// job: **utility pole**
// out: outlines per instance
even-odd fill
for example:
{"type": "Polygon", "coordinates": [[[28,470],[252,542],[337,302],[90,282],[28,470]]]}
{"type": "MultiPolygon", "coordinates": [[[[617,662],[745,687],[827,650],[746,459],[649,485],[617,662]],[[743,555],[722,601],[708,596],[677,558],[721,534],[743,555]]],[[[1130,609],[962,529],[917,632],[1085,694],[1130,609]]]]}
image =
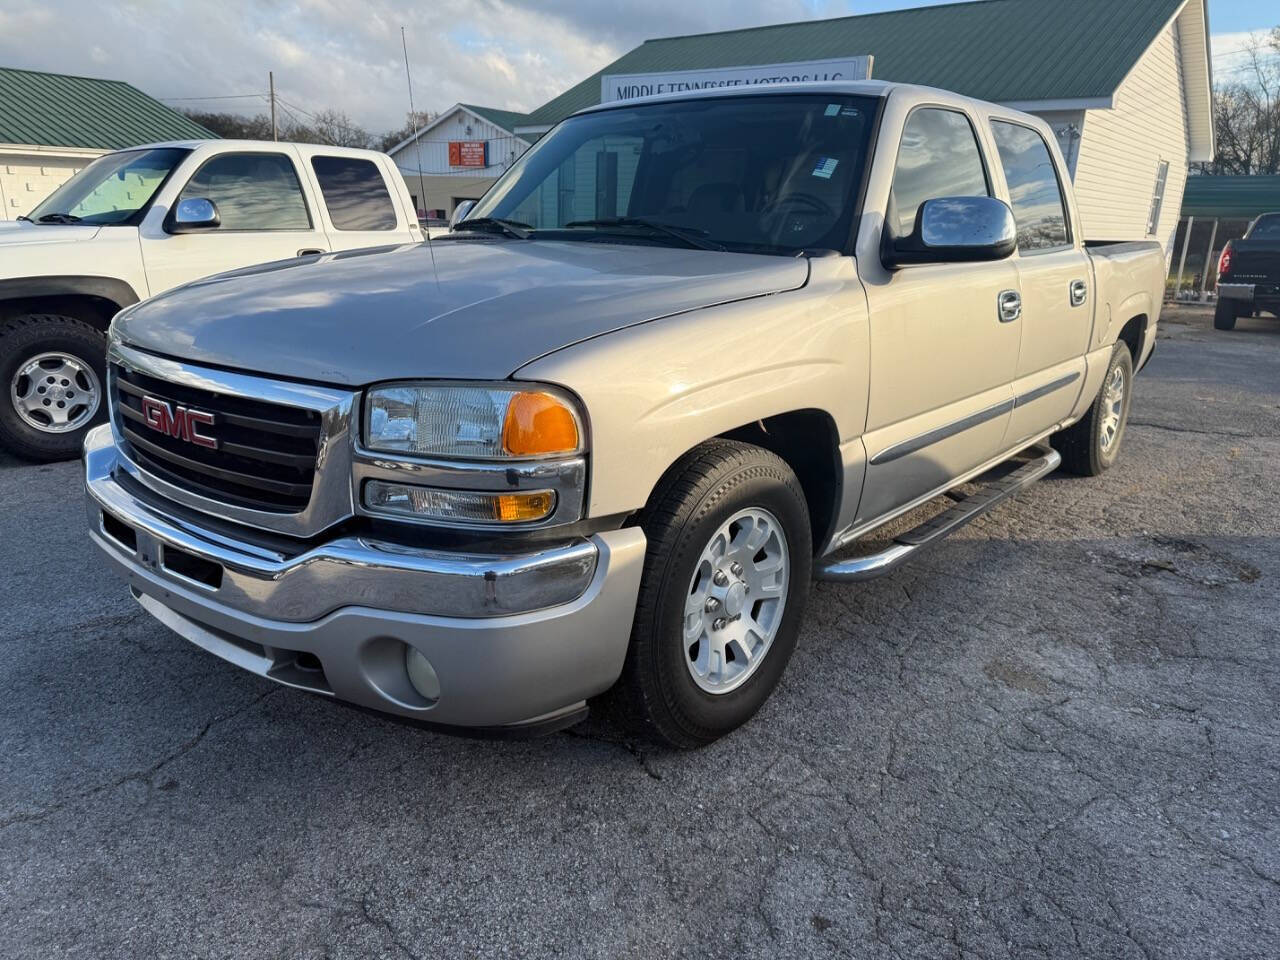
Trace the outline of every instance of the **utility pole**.
{"type": "Polygon", "coordinates": [[[277,121],[276,112],[276,102],[275,97],[273,72],[269,70],[269,88],[270,106],[272,137],[273,141],[278,141],[277,121]]]}

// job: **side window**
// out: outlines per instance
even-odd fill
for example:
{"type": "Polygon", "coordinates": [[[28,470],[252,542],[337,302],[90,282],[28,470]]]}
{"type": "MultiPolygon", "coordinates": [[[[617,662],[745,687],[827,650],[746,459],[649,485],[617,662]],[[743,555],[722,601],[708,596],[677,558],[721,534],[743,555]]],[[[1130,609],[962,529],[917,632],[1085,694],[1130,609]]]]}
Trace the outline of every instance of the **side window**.
{"type": "Polygon", "coordinates": [[[232,231],[278,231],[311,229],[311,222],[299,180],[292,161],[282,154],[244,153],[217,156],[205,163],[188,182],[179,199],[202,198],[211,200],[220,212],[220,229],[232,231]]]}
{"type": "Polygon", "coordinates": [[[397,225],[397,216],[393,202],[380,171],[372,161],[349,157],[315,156],[311,162],[332,222],[337,230],[364,231],[394,230],[397,225]]]}
{"type": "Polygon", "coordinates": [[[1062,246],[1070,242],[1062,193],[1050,152],[1042,137],[1033,129],[1009,122],[993,121],[992,128],[1008,188],[1017,229],[1019,249],[1024,251],[1062,246]]]}
{"type": "Polygon", "coordinates": [[[912,232],[920,205],[926,200],[945,197],[988,196],[990,192],[976,136],[968,118],[960,112],[938,108],[925,108],[914,111],[909,117],[901,140],[892,188],[891,224],[896,220],[895,235],[906,237],[912,232]]]}
{"type": "Polygon", "coordinates": [[[1159,160],[1157,167],[1156,178],[1146,232],[1148,236],[1155,236],[1158,231],[1169,169],[1169,161],[1159,160]]]}

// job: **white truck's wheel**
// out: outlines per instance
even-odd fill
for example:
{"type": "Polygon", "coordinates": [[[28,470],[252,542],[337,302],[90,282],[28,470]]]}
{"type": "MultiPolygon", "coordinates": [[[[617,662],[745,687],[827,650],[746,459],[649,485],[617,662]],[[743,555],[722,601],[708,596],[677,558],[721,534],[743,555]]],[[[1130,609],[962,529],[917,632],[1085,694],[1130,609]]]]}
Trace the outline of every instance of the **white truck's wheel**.
{"type": "Polygon", "coordinates": [[[20,456],[37,461],[65,460],[79,456],[85,430],[105,417],[105,338],[93,328],[72,317],[44,314],[12,318],[0,328],[0,444],[20,456]]]}
{"type": "Polygon", "coordinates": [[[670,469],[644,511],[641,522],[649,541],[644,575],[622,685],[632,713],[654,736],[678,747],[692,747],[711,742],[750,719],[775,688],[794,649],[809,587],[812,557],[808,510],[799,482],[786,463],[768,451],[738,441],[716,440],[700,446],[670,469]]]}

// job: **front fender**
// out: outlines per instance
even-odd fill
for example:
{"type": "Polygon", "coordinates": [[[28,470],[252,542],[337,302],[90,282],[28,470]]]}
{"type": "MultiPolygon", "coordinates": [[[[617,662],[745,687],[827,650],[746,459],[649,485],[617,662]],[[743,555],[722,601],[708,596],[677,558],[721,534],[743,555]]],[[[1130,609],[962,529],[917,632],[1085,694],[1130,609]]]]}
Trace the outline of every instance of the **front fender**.
{"type": "Polygon", "coordinates": [[[863,433],[867,416],[868,337],[866,300],[851,258],[815,260],[810,282],[804,289],[703,309],[635,326],[562,349],[521,368],[515,377],[559,384],[583,398],[590,431],[589,516],[599,517],[632,512],[644,506],[659,479],[682,454],[704,441],[756,421],[798,410],[817,410],[830,414],[842,443],[863,433]]]}

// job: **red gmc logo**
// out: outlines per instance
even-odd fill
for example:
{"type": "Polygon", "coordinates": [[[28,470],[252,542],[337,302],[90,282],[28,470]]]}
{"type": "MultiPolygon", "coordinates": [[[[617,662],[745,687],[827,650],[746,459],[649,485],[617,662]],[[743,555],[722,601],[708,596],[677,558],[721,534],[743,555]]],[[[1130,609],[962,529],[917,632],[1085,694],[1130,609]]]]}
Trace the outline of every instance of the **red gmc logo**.
{"type": "Polygon", "coordinates": [[[199,431],[202,426],[212,426],[216,420],[212,413],[172,405],[166,401],[145,395],[142,400],[142,410],[146,425],[157,432],[209,449],[217,449],[218,443],[215,438],[199,431]]]}

